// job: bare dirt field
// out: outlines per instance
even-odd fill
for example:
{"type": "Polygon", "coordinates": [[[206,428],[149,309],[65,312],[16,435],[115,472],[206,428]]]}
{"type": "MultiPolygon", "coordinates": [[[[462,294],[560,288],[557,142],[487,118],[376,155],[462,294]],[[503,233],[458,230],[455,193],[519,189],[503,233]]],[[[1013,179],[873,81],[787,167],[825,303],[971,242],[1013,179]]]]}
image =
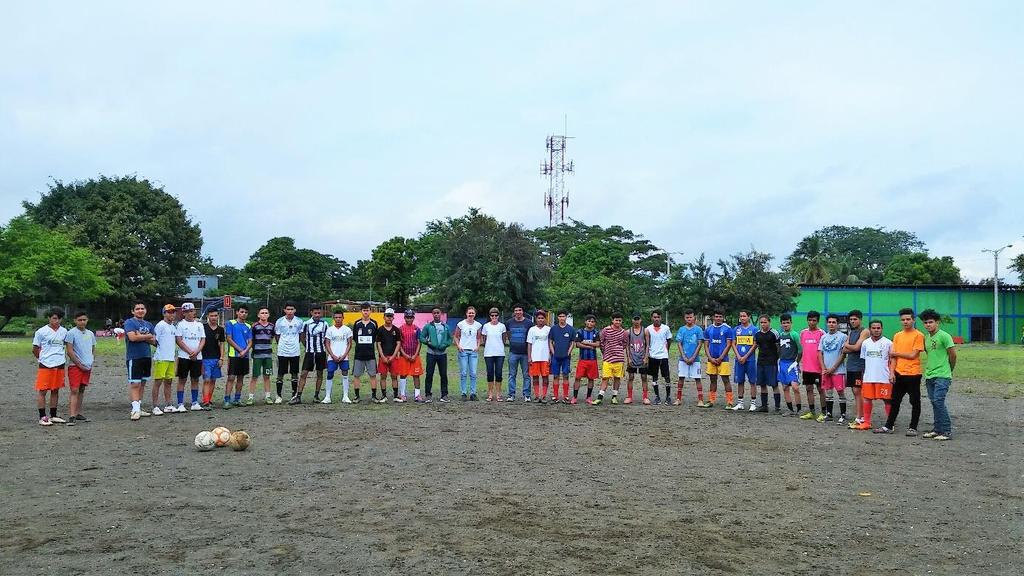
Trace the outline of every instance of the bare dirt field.
{"type": "MultiPolygon", "coordinates": [[[[951,394],[955,439],[945,443],[903,436],[910,408],[901,413],[897,435],[881,436],[786,417],[697,409],[690,389],[685,407],[492,404],[486,402],[395,406],[357,405],[264,406],[128,420],[123,367],[99,366],[83,412],[93,421],[76,427],[36,425],[31,359],[0,359],[0,574],[625,574],[1020,574],[1023,530],[1022,400],[974,394],[951,394]],[[248,452],[195,452],[193,435],[216,425],[249,430],[255,442],[248,452]]],[[[932,414],[926,400],[920,429],[928,430],[932,414]]]]}

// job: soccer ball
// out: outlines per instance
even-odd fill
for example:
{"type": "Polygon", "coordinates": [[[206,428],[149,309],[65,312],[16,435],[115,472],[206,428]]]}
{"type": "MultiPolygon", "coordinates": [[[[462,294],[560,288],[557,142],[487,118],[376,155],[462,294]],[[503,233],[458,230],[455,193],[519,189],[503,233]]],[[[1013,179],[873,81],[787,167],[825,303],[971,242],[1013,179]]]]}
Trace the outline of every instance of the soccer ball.
{"type": "Polygon", "coordinates": [[[214,437],[215,441],[217,447],[225,446],[231,437],[231,431],[225,427],[219,426],[214,428],[211,432],[214,437]]]}
{"type": "Polygon", "coordinates": [[[195,436],[194,443],[195,446],[198,451],[209,451],[216,447],[216,439],[213,433],[209,431],[202,431],[195,436]]]}
{"type": "Polygon", "coordinates": [[[244,451],[250,446],[250,435],[244,431],[237,431],[230,434],[230,438],[227,445],[236,451],[244,451]]]}

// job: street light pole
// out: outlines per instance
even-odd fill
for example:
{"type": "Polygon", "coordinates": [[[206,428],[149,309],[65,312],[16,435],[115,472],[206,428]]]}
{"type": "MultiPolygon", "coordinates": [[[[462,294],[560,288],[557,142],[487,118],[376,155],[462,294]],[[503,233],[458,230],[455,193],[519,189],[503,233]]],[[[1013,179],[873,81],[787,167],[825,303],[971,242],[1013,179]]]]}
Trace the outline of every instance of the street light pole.
{"type": "Polygon", "coordinates": [[[996,249],[983,249],[982,252],[992,253],[994,258],[994,269],[993,282],[994,304],[993,327],[993,343],[998,344],[999,340],[999,272],[998,262],[1000,253],[1007,248],[1009,248],[1013,245],[1007,245],[996,249]]]}
{"type": "MultiPolygon", "coordinates": [[[[662,250],[666,255],[666,282],[670,281],[671,271],[671,255],[678,255],[682,256],[684,252],[677,251],[669,252],[671,251],[662,250]]],[[[664,312],[664,322],[668,325],[668,301],[666,300],[665,304],[666,304],[664,312]]]]}
{"type": "Polygon", "coordinates": [[[270,283],[258,280],[254,279],[256,278],[249,277],[248,280],[262,285],[266,288],[266,306],[269,312],[269,302],[271,287],[276,286],[276,283],[270,283]]]}

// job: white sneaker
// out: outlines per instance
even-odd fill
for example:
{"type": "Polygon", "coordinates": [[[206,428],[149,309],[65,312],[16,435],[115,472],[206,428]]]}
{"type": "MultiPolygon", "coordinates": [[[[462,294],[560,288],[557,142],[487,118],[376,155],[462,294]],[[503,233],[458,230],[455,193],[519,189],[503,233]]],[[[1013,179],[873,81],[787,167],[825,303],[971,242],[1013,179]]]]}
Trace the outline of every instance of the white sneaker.
{"type": "Polygon", "coordinates": [[[151,413],[143,410],[140,410],[139,412],[141,417],[147,417],[151,416],[151,413]]]}
{"type": "Polygon", "coordinates": [[[730,409],[734,411],[739,411],[744,409],[744,405],[742,401],[739,401],[730,409]]]}
{"type": "Polygon", "coordinates": [[[349,398],[348,396],[344,396],[341,401],[343,403],[347,404],[351,404],[352,402],[349,398]]]}
{"type": "Polygon", "coordinates": [[[191,411],[202,411],[203,409],[201,405],[197,402],[193,402],[190,408],[191,411]]]}
{"type": "Polygon", "coordinates": [[[274,404],[282,404],[283,401],[281,396],[277,396],[274,402],[274,404]]]}
{"type": "Polygon", "coordinates": [[[320,402],[323,404],[331,404],[332,402],[331,398],[328,396],[327,396],[320,402]]]}
{"type": "Polygon", "coordinates": [[[164,413],[159,406],[155,406],[152,411],[152,415],[156,416],[163,415],[164,413]]]}
{"type": "Polygon", "coordinates": [[[39,423],[42,426],[52,426],[52,422],[50,420],[48,416],[44,416],[40,418],[39,423]]]}
{"type": "Polygon", "coordinates": [[[50,422],[54,423],[55,424],[66,424],[66,420],[58,416],[53,416],[49,418],[50,422]]]}
{"type": "Polygon", "coordinates": [[[167,405],[162,411],[166,414],[174,413],[178,410],[172,405],[167,405]]]}
{"type": "Polygon", "coordinates": [[[136,421],[140,419],[141,415],[140,411],[132,411],[130,415],[130,419],[133,421],[136,421]]]}
{"type": "Polygon", "coordinates": [[[755,402],[751,402],[748,411],[751,412],[755,412],[759,408],[755,402]]]}
{"type": "Polygon", "coordinates": [[[176,409],[176,412],[181,413],[187,412],[187,410],[184,404],[179,404],[176,409]]]}

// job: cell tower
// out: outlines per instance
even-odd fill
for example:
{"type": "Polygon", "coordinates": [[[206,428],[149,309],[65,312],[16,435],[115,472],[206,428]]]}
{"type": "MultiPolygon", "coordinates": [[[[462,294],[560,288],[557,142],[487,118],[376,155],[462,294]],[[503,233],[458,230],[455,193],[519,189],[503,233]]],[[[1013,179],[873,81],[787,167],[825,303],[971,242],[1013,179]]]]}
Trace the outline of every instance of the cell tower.
{"type": "Polygon", "coordinates": [[[571,138],[564,133],[560,135],[552,135],[547,137],[546,146],[549,158],[541,163],[540,173],[549,178],[548,190],[545,195],[545,206],[549,214],[549,225],[554,226],[565,221],[566,209],[569,203],[565,182],[565,174],[574,174],[574,162],[565,158],[567,140],[571,138]]]}

